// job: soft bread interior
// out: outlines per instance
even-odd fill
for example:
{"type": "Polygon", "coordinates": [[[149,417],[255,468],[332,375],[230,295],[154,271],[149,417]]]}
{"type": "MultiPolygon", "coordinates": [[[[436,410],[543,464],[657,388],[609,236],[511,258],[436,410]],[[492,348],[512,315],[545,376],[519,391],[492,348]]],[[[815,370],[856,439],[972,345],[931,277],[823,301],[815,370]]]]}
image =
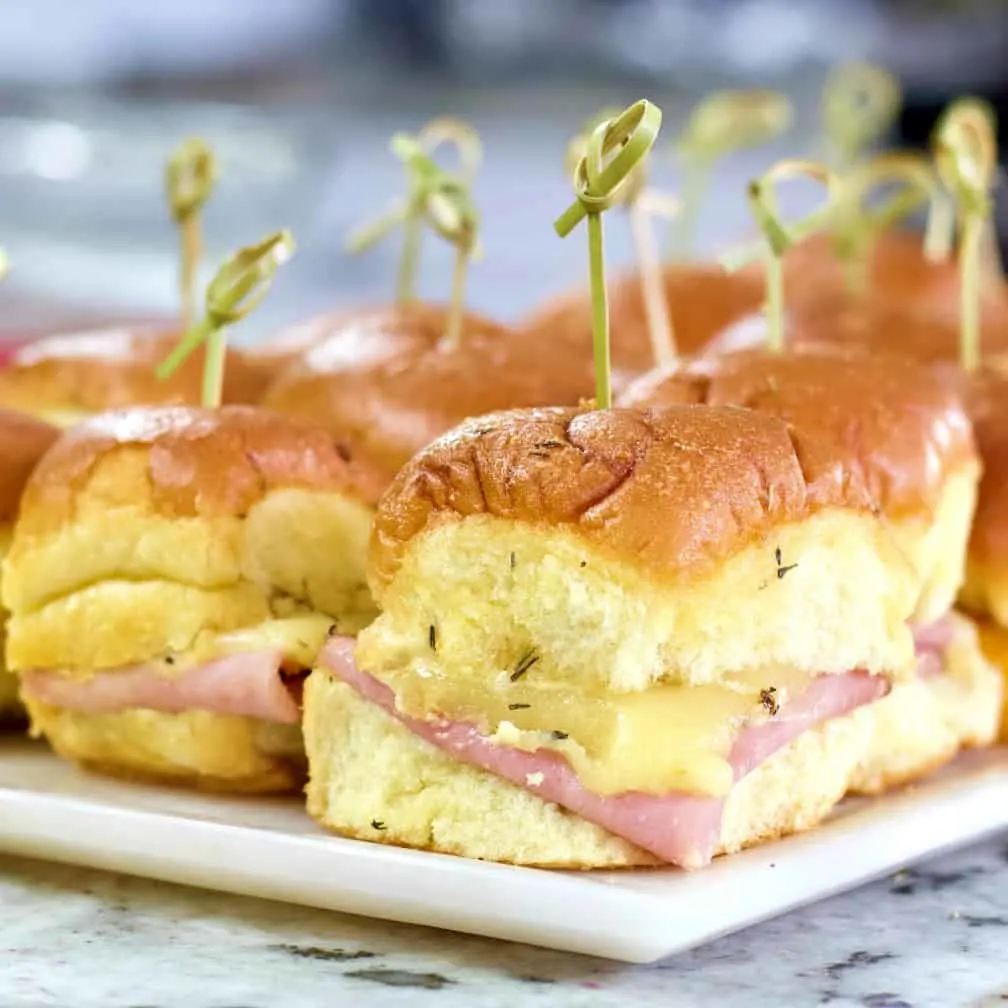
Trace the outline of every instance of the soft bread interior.
{"type": "Polygon", "coordinates": [[[364,574],[365,553],[373,515],[367,506],[343,494],[296,488],[278,489],[267,494],[242,517],[209,516],[191,517],[160,514],[138,488],[148,487],[146,452],[124,451],[104,458],[96,467],[86,488],[78,494],[72,519],[52,529],[45,514],[23,513],[9,554],[4,562],[3,596],[6,607],[16,614],[37,609],[47,602],[102,581],[168,581],[208,589],[228,588],[245,579],[271,592],[285,592],[308,601],[313,608],[362,624],[374,613],[364,574]]]}
{"type": "Polygon", "coordinates": [[[364,561],[372,514],[365,506],[342,495],[295,489],[273,491],[252,507],[245,518],[172,518],[153,514],[127,493],[121,501],[102,500],[99,491],[89,489],[73,521],[55,531],[34,534],[30,522],[18,534],[3,567],[3,594],[11,613],[7,654],[11,669],[50,668],[86,669],[114,667],[144,661],[168,652],[201,651],[208,637],[268,620],[313,612],[329,615],[343,633],[353,633],[371,618],[374,608],[365,582],[364,561]]]}
{"type": "Polygon", "coordinates": [[[937,503],[931,515],[892,520],[889,525],[895,539],[911,561],[920,578],[921,592],[913,618],[916,624],[927,624],[944,615],[953,605],[965,577],[966,554],[976,502],[979,467],[975,462],[954,472],[946,479],[937,503]]]}
{"type": "Polygon", "coordinates": [[[896,684],[889,695],[872,705],[872,736],[870,745],[851,784],[853,790],[872,793],[918,778],[948,761],[961,749],[990,744],[997,737],[1002,707],[1003,683],[1001,674],[982,651],[976,625],[965,616],[955,613],[952,639],[946,652],[944,674],[896,684]]]}
{"type": "MultiPolygon", "coordinates": [[[[379,707],[360,697],[350,686],[318,669],[306,683],[304,729],[309,762],[308,811],[320,824],[343,835],[495,861],[566,868],[598,868],[656,864],[654,856],[522,788],[452,758],[418,737],[379,707]]],[[[727,853],[764,840],[808,828],[822,819],[843,795],[870,739],[872,721],[864,707],[806,732],[742,780],[726,801],[719,853],[727,853]]]]}
{"type": "Polygon", "coordinates": [[[910,565],[883,524],[870,515],[830,509],[775,531],[769,540],[744,547],[706,575],[657,581],[643,576],[634,565],[593,551],[571,530],[535,527],[483,515],[437,525],[410,542],[396,577],[381,593],[382,615],[359,635],[359,665],[376,676],[431,659],[430,627],[436,628],[441,673],[461,678],[510,671],[521,654],[536,653],[535,676],[618,692],[641,690],[659,681],[707,684],[745,670],[779,665],[818,674],[860,668],[897,677],[913,675],[913,645],[906,623],[917,600],[917,580],[910,565]]]}
{"type": "Polygon", "coordinates": [[[134,710],[103,714],[85,714],[53,708],[30,699],[26,700],[34,735],[45,736],[59,754],[86,767],[117,776],[147,780],[161,780],[216,791],[255,793],[278,793],[298,790],[304,780],[305,764],[299,726],[271,724],[242,717],[225,716],[204,711],[169,714],[148,710],[134,710]]]}

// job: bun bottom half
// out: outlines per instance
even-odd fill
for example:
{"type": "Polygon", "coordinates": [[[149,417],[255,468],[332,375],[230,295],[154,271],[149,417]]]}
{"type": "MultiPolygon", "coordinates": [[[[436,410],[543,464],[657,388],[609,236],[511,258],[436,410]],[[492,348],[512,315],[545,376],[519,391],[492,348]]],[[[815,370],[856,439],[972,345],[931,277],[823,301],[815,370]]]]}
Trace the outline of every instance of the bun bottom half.
{"type": "MultiPolygon", "coordinates": [[[[306,792],[308,813],[325,828],[345,836],[499,862],[551,868],[592,869],[657,865],[656,857],[560,807],[483,770],[458,761],[416,736],[381,708],[361,697],[353,688],[317,668],[305,685],[304,731],[310,771],[306,792]]],[[[851,791],[874,792],[913,780],[950,760],[961,747],[989,743],[996,732],[1001,700],[1001,677],[981,656],[972,624],[959,620],[950,675],[897,685],[885,699],[823,723],[804,733],[737,783],[726,800],[717,854],[726,854],[816,826],[851,791]]]]}
{"type": "MultiPolygon", "coordinates": [[[[584,869],[656,865],[662,863],[651,854],[556,805],[487,772],[457,761],[413,734],[406,727],[344,683],[317,669],[306,682],[304,726],[310,773],[307,791],[308,813],[324,827],[345,836],[487,860],[542,867],[584,869]]],[[[760,842],[806,829],[821,821],[842,797],[871,737],[871,720],[864,708],[807,732],[739,782],[727,798],[718,853],[730,853],[760,842]]]]}
{"type": "Polygon", "coordinates": [[[298,792],[305,780],[305,764],[299,726],[275,724],[250,718],[199,711],[171,714],[139,708],[115,713],[91,714],[51,707],[28,698],[27,703],[32,735],[44,737],[58,754],[88,769],[116,777],[152,783],[176,784],[213,792],[276,794],[298,792]]]}

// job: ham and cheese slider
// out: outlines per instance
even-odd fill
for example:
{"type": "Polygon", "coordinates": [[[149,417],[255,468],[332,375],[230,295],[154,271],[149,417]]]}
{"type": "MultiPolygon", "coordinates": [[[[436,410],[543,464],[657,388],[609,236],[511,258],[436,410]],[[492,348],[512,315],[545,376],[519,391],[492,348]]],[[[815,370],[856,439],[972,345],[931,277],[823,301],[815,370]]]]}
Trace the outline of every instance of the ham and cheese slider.
{"type": "Polygon", "coordinates": [[[896,685],[886,698],[873,706],[876,736],[851,787],[868,791],[909,780],[950,759],[961,747],[992,742],[1000,716],[1002,686],[998,673],[982,655],[974,623],[951,609],[963,580],[981,470],[969,420],[952,382],[932,370],[903,359],[826,348],[776,353],[749,351],[697,362],[644,377],[624,395],[624,403],[639,407],[664,407],[695,403],[744,406],[785,420],[807,473],[824,473],[833,468],[860,473],[893,537],[916,571],[920,593],[910,622],[917,646],[918,674],[914,680],[896,685]]]}
{"type": "MultiPolygon", "coordinates": [[[[64,428],[103,411],[142,405],[194,405],[199,403],[204,354],[203,348],[191,355],[169,378],[160,381],[154,371],[178,343],[179,331],[151,326],[99,329],[42,338],[19,346],[0,370],[0,407],[26,412],[64,428]]],[[[264,371],[249,361],[243,351],[229,347],[223,392],[224,403],[256,403],[269,379],[264,371]]]]}
{"type": "MultiPolygon", "coordinates": [[[[10,547],[12,530],[25,484],[38,460],[60,434],[57,428],[18,412],[0,409],[0,560],[10,547]]],[[[17,679],[8,672],[0,658],[0,722],[21,715],[21,707],[17,697],[17,679]]],[[[3,641],[4,631],[0,626],[0,645],[3,641]]]]}
{"type": "Polygon", "coordinates": [[[311,337],[302,356],[281,373],[262,398],[262,406],[324,427],[343,442],[376,491],[369,502],[374,503],[402,466],[427,444],[469,417],[514,407],[533,407],[557,403],[576,404],[593,389],[590,369],[582,373],[558,345],[543,339],[534,344],[522,340],[504,326],[469,311],[463,315],[460,341],[450,346],[444,341],[449,309],[435,305],[418,303],[334,315],[311,323],[311,337]]]}
{"type": "Polygon", "coordinates": [[[505,862],[587,868],[667,862],[696,868],[714,856],[816,824],[845,793],[870,741],[872,705],[917,672],[909,621],[919,594],[918,578],[877,514],[859,468],[810,466],[786,425],[775,417],[732,407],[689,406],[658,411],[547,409],[504,413],[472,420],[425,449],[404,468],[380,504],[369,551],[369,579],[382,614],[354,641],[330,639],[306,685],[304,718],[310,769],[308,811],[324,826],[345,835],[505,862]]]}
{"type": "Polygon", "coordinates": [[[105,413],[71,429],[46,453],[28,482],[3,571],[3,600],[10,611],[6,660],[19,679],[34,733],[44,736],[59,753],[86,766],[117,774],[170,780],[230,791],[278,791],[299,788],[304,768],[299,702],[300,682],[330,630],[354,631],[373,615],[363,567],[371,514],[358,501],[361,488],[340,444],[324,432],[254,408],[234,406],[211,410],[176,406],[105,413]]]}

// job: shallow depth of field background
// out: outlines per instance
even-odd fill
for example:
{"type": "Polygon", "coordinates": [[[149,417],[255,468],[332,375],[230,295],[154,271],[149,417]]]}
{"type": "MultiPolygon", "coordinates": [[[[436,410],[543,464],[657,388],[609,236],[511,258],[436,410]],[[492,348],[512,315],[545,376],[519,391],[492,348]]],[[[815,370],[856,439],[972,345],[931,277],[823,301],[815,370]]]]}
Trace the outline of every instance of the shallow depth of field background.
{"type": "MultiPolygon", "coordinates": [[[[701,252],[729,242],[748,226],[742,184],[779,155],[817,151],[818,90],[827,67],[841,59],[878,59],[902,77],[908,102],[892,145],[922,142],[940,104],[962,90],[984,94],[1008,117],[1008,4],[1003,0],[806,0],[173,0],[169,5],[116,0],[1,0],[0,5],[0,238],[14,269],[0,291],[2,334],[84,322],[92,318],[159,314],[174,311],[174,237],[161,202],[161,159],[179,138],[197,132],[216,145],[223,179],[206,215],[208,268],[229,250],[281,225],[293,228],[300,248],[258,316],[245,324],[244,338],[323,308],[389,296],[397,248],[394,240],[358,260],[341,252],[341,239],[351,225],[380,211],[401,185],[400,166],[385,151],[389,133],[446,113],[471,119],[483,136],[487,155],[476,188],[483,216],[484,259],[470,273],[472,306],[510,320],[549,294],[584,278],[583,234],[557,240],[550,223],[570,198],[561,158],[566,136],[599,107],[647,96],[662,105],[667,118],[654,163],[655,183],[674,191],[677,181],[670,143],[691,104],[707,89],[758,85],[779,88],[795,99],[799,117],[791,134],[773,147],[747,153],[721,165],[701,226],[701,252]]],[[[431,239],[425,251],[421,293],[436,299],[447,295],[449,252],[431,239]]],[[[607,232],[612,265],[628,257],[627,235],[616,219],[607,232]]],[[[1003,193],[1000,206],[1002,242],[1008,232],[1003,193]]]]}

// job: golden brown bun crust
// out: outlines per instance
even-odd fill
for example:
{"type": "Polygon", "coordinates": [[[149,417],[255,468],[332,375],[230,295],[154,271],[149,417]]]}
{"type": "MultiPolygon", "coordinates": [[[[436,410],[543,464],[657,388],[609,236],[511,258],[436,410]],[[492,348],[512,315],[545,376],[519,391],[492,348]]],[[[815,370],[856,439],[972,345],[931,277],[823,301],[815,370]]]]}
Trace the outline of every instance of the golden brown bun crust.
{"type": "MultiPolygon", "coordinates": [[[[294,487],[317,488],[361,496],[365,492],[341,445],[321,430],[255,407],[232,406],[214,410],[180,406],[132,409],[98,415],[70,430],[44,456],[27,484],[22,502],[18,536],[44,535],[71,520],[78,494],[86,486],[97,463],[118,452],[145,448],[148,453],[147,474],[155,513],[171,517],[196,516],[242,516],[272,489],[294,487]]],[[[130,487],[117,489],[128,496],[130,487]]]]}
{"type": "Polygon", "coordinates": [[[661,411],[618,409],[589,412],[566,408],[514,411],[473,419],[418,454],[401,472],[380,503],[372,536],[370,563],[373,589],[388,585],[397,570],[407,542],[431,525],[478,513],[533,524],[573,526],[594,547],[666,579],[705,569],[784,523],[799,520],[822,507],[838,506],[867,511],[873,504],[859,472],[835,464],[825,471],[807,471],[785,424],[773,417],[732,407],[689,406],[661,411]]]}
{"type": "Polygon", "coordinates": [[[0,409],[0,523],[7,524],[13,521],[17,514],[24,486],[39,459],[62,432],[56,427],[20,412],[0,409]]]}
{"type": "Polygon", "coordinates": [[[967,413],[951,382],[927,368],[902,359],[826,347],[773,353],[760,349],[711,357],[642,378],[623,395],[621,405],[655,407],[694,403],[741,406],[771,414],[789,424],[806,473],[824,473],[836,464],[863,474],[874,500],[889,517],[934,510],[950,473],[976,461],[976,450],[967,413]]]}
{"type": "MultiPolygon", "coordinates": [[[[958,307],[958,270],[955,257],[934,264],[924,257],[922,234],[915,231],[890,228],[879,235],[870,252],[867,267],[867,287],[898,303],[919,308],[946,307],[955,315],[958,307]]],[[[788,250],[784,263],[788,303],[813,302],[829,295],[846,293],[847,286],[843,264],[834,251],[830,237],[816,234],[788,250]]]]}
{"type": "MultiPolygon", "coordinates": [[[[25,411],[52,410],[95,412],[138,405],[199,404],[204,351],[197,350],[169,379],[160,382],[154,371],[179,340],[178,330],[152,327],[97,330],[40,339],[20,347],[0,374],[0,404],[25,411]]],[[[244,352],[229,347],[222,399],[226,403],[255,403],[261,395],[267,378],[247,361],[244,352]]]]}
{"type": "MultiPolygon", "coordinates": [[[[697,352],[718,332],[735,320],[757,309],[766,296],[762,277],[746,273],[730,275],[714,264],[669,265],[663,272],[664,286],[678,352],[687,355],[697,352]]],[[[553,300],[534,314],[522,327],[521,334],[543,349],[563,350],[574,385],[574,394],[556,402],[562,404],[592,395],[593,374],[591,302],[587,291],[582,289],[553,300]]],[[[614,388],[620,389],[636,376],[651,368],[654,363],[639,276],[630,275],[615,279],[609,286],[609,302],[614,388]]]]}
{"type": "Polygon", "coordinates": [[[537,348],[519,342],[509,330],[475,314],[466,315],[459,349],[451,350],[438,346],[446,326],[446,309],[418,303],[404,308],[388,308],[334,316],[327,336],[321,337],[324,320],[312,324],[320,338],[274,383],[262,400],[264,406],[322,425],[345,441],[354,459],[373,474],[381,489],[420,448],[469,417],[508,408],[578,402],[578,395],[562,388],[567,363],[546,344],[537,348]]]}

